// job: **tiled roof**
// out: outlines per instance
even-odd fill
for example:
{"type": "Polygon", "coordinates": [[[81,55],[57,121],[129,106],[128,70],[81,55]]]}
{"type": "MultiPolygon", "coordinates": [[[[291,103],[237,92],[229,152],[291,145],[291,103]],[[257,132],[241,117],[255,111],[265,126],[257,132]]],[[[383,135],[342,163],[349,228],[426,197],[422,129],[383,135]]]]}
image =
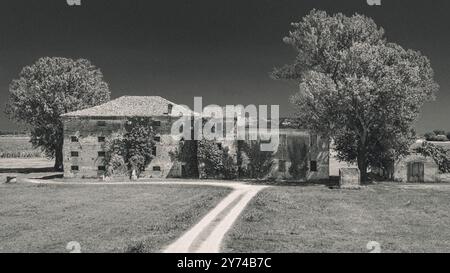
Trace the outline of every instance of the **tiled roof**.
{"type": "Polygon", "coordinates": [[[191,110],[176,104],[159,96],[123,96],[103,104],[89,108],[68,113],[61,115],[64,117],[129,117],[138,116],[142,117],[159,116],[164,116],[168,115],[168,111],[169,105],[172,105],[172,109],[171,116],[179,116],[191,114],[191,110]]]}

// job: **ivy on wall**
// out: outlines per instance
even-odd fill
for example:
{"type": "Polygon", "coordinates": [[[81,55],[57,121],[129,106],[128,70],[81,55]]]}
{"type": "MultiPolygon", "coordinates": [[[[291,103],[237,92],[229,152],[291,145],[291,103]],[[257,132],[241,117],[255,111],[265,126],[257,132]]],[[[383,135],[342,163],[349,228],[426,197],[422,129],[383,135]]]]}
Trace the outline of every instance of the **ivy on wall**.
{"type": "Polygon", "coordinates": [[[238,141],[238,156],[239,176],[241,177],[257,179],[264,179],[270,172],[274,164],[274,152],[269,152],[261,151],[260,147],[261,143],[260,141],[238,141]]]}
{"type": "Polygon", "coordinates": [[[439,170],[443,173],[450,173],[450,155],[446,149],[440,146],[424,141],[421,146],[415,149],[416,152],[426,157],[431,157],[435,161],[438,166],[439,170]]]}
{"type": "Polygon", "coordinates": [[[121,175],[127,172],[131,174],[134,170],[138,176],[144,171],[146,166],[150,163],[153,158],[154,136],[154,131],[152,126],[153,122],[151,118],[139,117],[130,117],[125,124],[125,131],[124,135],[118,134],[105,142],[105,157],[106,175],[121,175]]]}
{"type": "Polygon", "coordinates": [[[220,143],[213,141],[203,139],[203,140],[198,141],[198,148],[197,152],[199,168],[199,174],[200,178],[213,178],[236,179],[238,171],[238,167],[232,156],[229,153],[229,149],[226,147],[222,147],[220,143]]]}
{"type": "Polygon", "coordinates": [[[184,140],[179,142],[179,145],[176,151],[172,151],[169,153],[171,157],[172,161],[176,161],[181,162],[184,164],[182,175],[187,178],[198,178],[199,176],[198,164],[197,151],[197,141],[193,140],[184,140]]]}
{"type": "Polygon", "coordinates": [[[307,159],[308,151],[308,140],[305,136],[304,138],[293,138],[288,141],[287,147],[289,160],[291,161],[291,165],[289,169],[289,173],[293,178],[298,179],[305,178],[307,174],[309,168],[307,159]]]}

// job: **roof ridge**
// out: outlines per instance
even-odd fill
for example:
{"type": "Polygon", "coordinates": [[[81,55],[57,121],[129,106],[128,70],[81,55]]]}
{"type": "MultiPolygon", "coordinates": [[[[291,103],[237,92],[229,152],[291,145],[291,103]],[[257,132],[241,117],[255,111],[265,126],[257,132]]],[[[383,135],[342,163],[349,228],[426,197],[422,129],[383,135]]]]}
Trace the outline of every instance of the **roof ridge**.
{"type": "Polygon", "coordinates": [[[122,117],[131,116],[154,116],[177,115],[182,115],[188,110],[183,107],[159,95],[151,96],[136,96],[124,95],[101,104],[87,108],[74,111],[63,114],[62,116],[106,116],[118,116],[122,117]],[[169,113],[169,109],[168,105],[172,105],[172,107],[178,109],[176,112],[174,109],[173,114],[169,113]]]}

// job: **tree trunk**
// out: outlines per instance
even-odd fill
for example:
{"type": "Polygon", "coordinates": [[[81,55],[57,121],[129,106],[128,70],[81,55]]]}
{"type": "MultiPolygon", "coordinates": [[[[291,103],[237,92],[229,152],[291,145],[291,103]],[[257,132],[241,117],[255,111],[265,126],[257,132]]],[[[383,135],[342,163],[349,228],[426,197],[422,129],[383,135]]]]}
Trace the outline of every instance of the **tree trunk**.
{"type": "Polygon", "coordinates": [[[367,135],[367,131],[363,130],[359,144],[357,158],[358,166],[360,173],[361,182],[363,183],[367,182],[368,179],[367,174],[367,152],[366,145],[367,135]]]}
{"type": "Polygon", "coordinates": [[[358,169],[359,167],[361,181],[362,183],[367,182],[368,177],[367,176],[367,156],[365,152],[360,152],[358,155],[358,169]]]}
{"type": "Polygon", "coordinates": [[[54,170],[59,172],[64,170],[63,165],[63,146],[62,144],[58,144],[55,151],[55,161],[54,170]]]}

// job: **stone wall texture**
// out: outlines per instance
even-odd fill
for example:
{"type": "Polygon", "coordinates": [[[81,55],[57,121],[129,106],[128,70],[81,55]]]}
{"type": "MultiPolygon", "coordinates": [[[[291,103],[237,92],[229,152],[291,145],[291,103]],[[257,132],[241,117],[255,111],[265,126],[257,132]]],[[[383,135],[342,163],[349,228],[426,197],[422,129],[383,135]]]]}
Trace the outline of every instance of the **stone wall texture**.
{"type": "Polygon", "coordinates": [[[339,172],[340,176],[339,184],[341,189],[356,189],[360,188],[361,184],[360,172],[358,168],[341,168],[339,172]]]}
{"type": "Polygon", "coordinates": [[[292,129],[285,129],[280,131],[279,145],[278,150],[275,154],[275,162],[269,177],[277,180],[313,181],[329,179],[329,142],[315,134],[311,134],[309,131],[292,129]]]}
{"type": "Polygon", "coordinates": [[[416,154],[412,154],[400,160],[395,164],[394,169],[394,180],[401,182],[416,182],[414,181],[409,181],[408,171],[409,165],[416,162],[418,163],[422,163],[424,168],[424,182],[432,183],[433,182],[439,182],[440,178],[439,169],[437,165],[432,158],[416,154]]]}
{"type": "MultiPolygon", "coordinates": [[[[104,138],[106,140],[116,133],[124,133],[126,118],[84,117],[64,117],[64,177],[97,178],[104,174],[104,162],[101,154],[104,150],[104,142],[98,138],[104,138]]],[[[324,180],[329,178],[329,142],[316,135],[304,130],[288,129],[281,129],[280,134],[280,143],[278,149],[274,154],[274,163],[267,179],[302,181],[324,180]]],[[[141,177],[154,178],[183,177],[183,162],[178,162],[174,155],[180,145],[181,137],[172,137],[171,132],[172,124],[179,118],[167,116],[160,116],[151,118],[160,124],[154,127],[156,135],[160,138],[156,145],[156,156],[141,175],[141,177]]],[[[219,141],[223,147],[227,147],[230,154],[237,165],[238,142],[234,139],[233,140],[219,141]]]]}
{"type": "MultiPolygon", "coordinates": [[[[100,152],[104,152],[104,142],[98,139],[102,137],[106,139],[111,138],[114,133],[125,133],[125,126],[126,118],[112,118],[106,119],[103,117],[99,118],[91,117],[73,117],[69,118],[64,118],[64,177],[70,177],[93,178],[101,177],[104,173],[101,166],[105,166],[100,152]]],[[[177,162],[171,155],[178,147],[179,140],[172,138],[171,134],[171,126],[176,118],[162,116],[152,118],[152,120],[160,122],[160,126],[154,126],[156,136],[160,137],[160,141],[155,143],[156,147],[156,156],[148,166],[142,176],[152,178],[181,177],[181,163],[177,162]]]]}

